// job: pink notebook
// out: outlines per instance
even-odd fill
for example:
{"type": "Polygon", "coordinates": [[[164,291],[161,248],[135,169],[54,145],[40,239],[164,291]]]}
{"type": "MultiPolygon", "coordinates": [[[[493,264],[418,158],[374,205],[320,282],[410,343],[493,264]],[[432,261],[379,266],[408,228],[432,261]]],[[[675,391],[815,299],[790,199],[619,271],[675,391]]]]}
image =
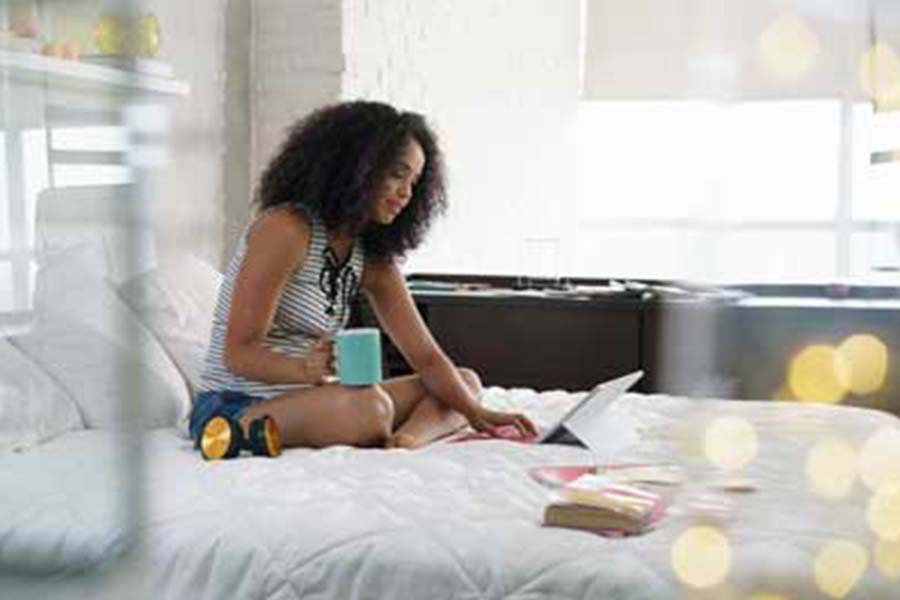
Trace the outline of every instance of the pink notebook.
{"type": "Polygon", "coordinates": [[[515,426],[511,425],[499,427],[494,430],[494,435],[484,432],[471,432],[463,433],[448,440],[449,443],[465,442],[472,441],[499,439],[527,443],[534,443],[538,437],[533,435],[525,436],[521,436],[515,426]]]}

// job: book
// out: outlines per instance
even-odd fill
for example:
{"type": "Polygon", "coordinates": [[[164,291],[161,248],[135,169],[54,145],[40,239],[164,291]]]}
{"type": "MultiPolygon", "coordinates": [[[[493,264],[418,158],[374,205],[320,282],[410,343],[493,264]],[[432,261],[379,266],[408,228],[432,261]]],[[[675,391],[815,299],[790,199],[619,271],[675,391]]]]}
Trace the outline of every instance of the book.
{"type": "Polygon", "coordinates": [[[171,64],[160,60],[121,54],[89,54],[80,56],[81,62],[158,77],[165,78],[174,78],[174,69],[171,64]]]}
{"type": "Polygon", "coordinates": [[[542,521],[544,526],[571,528],[591,531],[603,535],[633,535],[646,531],[657,523],[665,514],[666,504],[663,496],[634,486],[611,482],[607,477],[586,473],[557,490],[551,502],[544,508],[542,521]]]}

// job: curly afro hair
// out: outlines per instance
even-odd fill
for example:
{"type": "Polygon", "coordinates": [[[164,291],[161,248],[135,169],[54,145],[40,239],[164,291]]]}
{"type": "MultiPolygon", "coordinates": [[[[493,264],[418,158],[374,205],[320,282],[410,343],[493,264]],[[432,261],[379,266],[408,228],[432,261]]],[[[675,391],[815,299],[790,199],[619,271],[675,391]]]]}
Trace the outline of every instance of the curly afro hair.
{"type": "Polygon", "coordinates": [[[433,218],[446,209],[446,198],[443,159],[434,133],[421,115],[411,112],[401,112],[388,104],[368,101],[354,101],[335,104],[318,109],[296,123],[276,155],[264,170],[254,198],[262,209],[280,205],[290,205],[320,218],[329,230],[360,236],[366,256],[379,259],[400,258],[420,244],[433,218]],[[373,224],[370,217],[376,190],[411,140],[421,145],[425,158],[424,168],[412,191],[412,197],[402,212],[388,225],[373,224]]]}

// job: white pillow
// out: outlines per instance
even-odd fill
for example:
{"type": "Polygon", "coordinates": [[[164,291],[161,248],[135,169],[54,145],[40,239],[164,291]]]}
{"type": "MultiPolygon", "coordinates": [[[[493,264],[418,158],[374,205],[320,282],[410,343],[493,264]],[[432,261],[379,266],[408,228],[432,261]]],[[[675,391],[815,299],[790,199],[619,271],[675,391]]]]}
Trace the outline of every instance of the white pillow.
{"type": "MultiPolygon", "coordinates": [[[[196,257],[188,255],[174,260],[163,260],[157,268],[128,280],[119,287],[119,295],[139,317],[164,348],[188,383],[192,395],[198,390],[210,337],[219,288],[223,278],[221,273],[207,263],[196,257]]],[[[179,424],[187,431],[187,421],[179,424]]]]}
{"type": "Polygon", "coordinates": [[[74,403],[51,377],[4,339],[0,339],[0,455],[9,451],[20,451],[68,431],[83,429],[83,422],[74,403]]]}
{"type": "Polygon", "coordinates": [[[29,333],[11,339],[12,343],[54,377],[78,405],[86,427],[112,429],[131,420],[126,402],[140,402],[138,425],[145,428],[172,426],[190,411],[190,399],[186,384],[165,352],[118,296],[108,282],[83,268],[85,248],[75,248],[42,267],[38,274],[35,296],[35,322],[29,333]]]}

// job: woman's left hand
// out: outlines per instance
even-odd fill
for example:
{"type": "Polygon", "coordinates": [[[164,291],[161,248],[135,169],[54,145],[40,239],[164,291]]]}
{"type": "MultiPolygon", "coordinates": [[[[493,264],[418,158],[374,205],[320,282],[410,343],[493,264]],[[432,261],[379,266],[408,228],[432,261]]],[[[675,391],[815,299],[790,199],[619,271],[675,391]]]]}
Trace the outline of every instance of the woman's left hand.
{"type": "Polygon", "coordinates": [[[522,413],[508,413],[495,411],[482,407],[478,407],[471,414],[467,415],[467,419],[472,427],[477,431],[484,432],[496,437],[501,437],[500,428],[514,427],[521,438],[530,438],[538,435],[538,430],[531,420],[522,413]]]}

